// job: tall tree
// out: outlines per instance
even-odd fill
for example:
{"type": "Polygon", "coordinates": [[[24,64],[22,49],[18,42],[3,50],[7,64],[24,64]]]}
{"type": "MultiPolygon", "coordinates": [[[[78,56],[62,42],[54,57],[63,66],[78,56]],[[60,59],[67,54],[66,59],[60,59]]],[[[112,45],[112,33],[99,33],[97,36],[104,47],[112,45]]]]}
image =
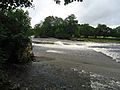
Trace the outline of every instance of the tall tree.
{"type": "Polygon", "coordinates": [[[55,37],[58,38],[64,39],[68,39],[69,36],[66,29],[66,25],[65,20],[64,20],[61,18],[56,18],[57,22],[56,28],[57,27],[55,31],[55,37]]]}
{"type": "Polygon", "coordinates": [[[37,36],[44,37],[55,37],[59,36],[57,34],[59,33],[58,29],[59,30],[63,29],[63,23],[64,23],[62,18],[55,17],[51,16],[47,16],[49,17],[46,17],[44,21],[43,21],[41,25],[41,23],[37,24],[36,23],[34,30],[35,28],[35,32],[38,32],[37,36]]]}
{"type": "Polygon", "coordinates": [[[55,18],[53,16],[49,16],[47,17],[46,17],[44,22],[43,23],[42,28],[41,26],[43,33],[43,35],[46,37],[53,37],[54,36],[54,32],[55,22],[55,18]]]}
{"type": "MultiPolygon", "coordinates": [[[[31,27],[30,26],[30,17],[28,16],[28,12],[26,12],[22,10],[16,9],[18,10],[14,10],[6,11],[6,13],[3,13],[0,18],[0,28],[1,26],[0,31],[0,49],[1,47],[4,52],[5,52],[5,57],[6,55],[5,59],[8,61],[16,63],[22,62],[21,63],[30,61],[31,59],[29,55],[32,53],[29,51],[25,51],[27,50],[26,48],[30,46],[31,42],[30,44],[30,39],[27,37],[29,37],[27,33],[28,33],[28,29],[29,31],[31,27]]],[[[30,47],[29,50],[31,49],[30,47]]]]}
{"type": "Polygon", "coordinates": [[[76,18],[74,14],[69,15],[64,21],[65,25],[65,30],[68,37],[69,38],[75,37],[74,36],[75,30],[79,28],[77,28],[78,23],[78,19],[77,21],[76,18]]]}

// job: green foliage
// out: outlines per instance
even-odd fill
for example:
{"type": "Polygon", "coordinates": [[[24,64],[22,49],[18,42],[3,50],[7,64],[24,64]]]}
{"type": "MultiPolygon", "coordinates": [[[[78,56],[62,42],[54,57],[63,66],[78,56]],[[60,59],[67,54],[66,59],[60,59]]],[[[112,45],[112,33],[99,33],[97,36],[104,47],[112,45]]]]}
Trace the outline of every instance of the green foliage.
{"type": "MultiPolygon", "coordinates": [[[[64,0],[64,5],[66,5],[75,1],[82,2],[84,1],[82,0],[64,0]]],[[[60,4],[61,0],[53,0],[57,3],[55,4],[60,4]]]]}
{"type": "Polygon", "coordinates": [[[110,36],[111,30],[112,29],[108,27],[104,24],[98,24],[98,25],[95,32],[95,36],[101,36],[105,37],[110,36]]]}
{"type": "Polygon", "coordinates": [[[77,29],[78,21],[77,22],[76,18],[74,14],[69,15],[64,21],[65,23],[65,29],[66,33],[68,36],[68,38],[70,38],[74,37],[75,30],[77,29]]]}
{"type": "Polygon", "coordinates": [[[73,37],[74,37],[75,30],[77,29],[77,25],[78,21],[76,20],[75,15],[71,14],[73,15],[71,15],[64,19],[66,20],[64,20],[61,18],[50,16],[45,18],[45,21],[42,23],[35,25],[34,29],[36,33],[37,36],[42,37],[49,37],[64,38],[69,39],[73,37]]]}
{"type": "Polygon", "coordinates": [[[30,7],[32,5],[32,1],[34,0],[0,0],[0,10],[7,10],[14,9],[18,7],[30,7]]]}
{"type": "Polygon", "coordinates": [[[10,62],[11,63],[27,63],[33,60],[33,55],[31,51],[32,49],[32,47],[30,39],[28,38],[31,34],[33,32],[30,32],[31,27],[30,26],[30,19],[28,15],[28,12],[24,12],[24,11],[20,9],[15,9],[18,7],[30,7],[32,4],[32,0],[0,0],[0,89],[3,90],[20,90],[20,89],[19,85],[16,84],[11,82],[8,78],[8,76],[6,72],[3,72],[2,68],[3,64],[10,62]]]}
{"type": "Polygon", "coordinates": [[[71,3],[75,1],[82,2],[84,0],[64,0],[65,4],[64,2],[65,5],[71,3]]]}
{"type": "Polygon", "coordinates": [[[64,19],[64,20],[61,18],[50,16],[46,17],[44,21],[40,23],[35,25],[34,30],[36,38],[37,37],[52,37],[64,39],[70,39],[83,37],[88,38],[90,37],[95,38],[100,37],[104,38],[109,37],[120,37],[120,27],[118,27],[114,29],[111,28],[104,24],[97,24],[99,25],[95,28],[91,26],[88,24],[78,24],[78,20],[76,20],[76,18],[74,14],[69,15],[67,18],[64,19]]]}
{"type": "Polygon", "coordinates": [[[46,37],[53,37],[54,36],[54,32],[55,22],[55,18],[52,16],[48,16],[50,17],[46,17],[44,22],[43,23],[42,30],[46,31],[44,33],[45,38],[46,37]]]}
{"type": "Polygon", "coordinates": [[[93,27],[88,24],[83,24],[79,26],[80,34],[80,35],[85,37],[88,38],[90,36],[94,36],[94,27],[93,27]]]}
{"type": "Polygon", "coordinates": [[[119,26],[114,29],[114,33],[113,36],[118,37],[120,37],[120,26],[119,26]]]}
{"type": "Polygon", "coordinates": [[[2,56],[0,56],[0,58],[3,58],[1,62],[3,61],[15,63],[22,63],[27,62],[31,60],[31,58],[29,58],[30,54],[33,54],[29,51],[32,50],[31,43],[30,39],[28,38],[30,34],[28,33],[30,30],[31,29],[30,24],[30,19],[28,15],[28,12],[24,12],[23,10],[15,9],[17,10],[12,10],[4,12],[5,11],[0,11],[1,15],[0,13],[0,48],[1,48],[0,50],[0,54],[2,54],[2,56]],[[27,55],[26,56],[22,55],[25,54],[26,51],[27,55]],[[28,51],[25,49],[29,48],[29,50],[28,51]]]}

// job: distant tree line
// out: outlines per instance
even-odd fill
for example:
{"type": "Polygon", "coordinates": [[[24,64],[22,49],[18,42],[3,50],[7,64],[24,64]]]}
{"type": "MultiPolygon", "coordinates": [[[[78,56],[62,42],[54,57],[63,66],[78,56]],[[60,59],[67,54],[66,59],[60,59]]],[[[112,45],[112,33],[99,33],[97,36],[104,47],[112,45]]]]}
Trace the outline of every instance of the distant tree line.
{"type": "Polygon", "coordinates": [[[36,24],[34,28],[35,36],[38,37],[51,37],[65,39],[79,38],[83,37],[87,38],[91,37],[96,38],[101,37],[105,38],[106,37],[120,37],[120,26],[116,28],[113,29],[104,24],[98,24],[98,26],[96,28],[92,26],[91,26],[88,24],[78,24],[78,20],[76,20],[76,18],[74,14],[69,15],[66,19],[65,17],[64,21],[62,18],[51,16],[46,17],[44,21],[39,23],[40,24],[36,24]]]}

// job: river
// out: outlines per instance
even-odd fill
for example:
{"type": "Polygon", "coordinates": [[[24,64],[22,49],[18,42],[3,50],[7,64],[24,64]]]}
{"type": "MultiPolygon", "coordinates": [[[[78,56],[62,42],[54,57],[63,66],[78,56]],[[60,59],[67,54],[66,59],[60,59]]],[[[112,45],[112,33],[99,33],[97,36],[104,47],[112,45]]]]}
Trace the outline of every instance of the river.
{"type": "MultiPolygon", "coordinates": [[[[48,43],[49,44],[44,45],[46,44],[40,44],[40,46],[55,48],[71,49],[75,50],[75,49],[79,50],[77,49],[84,49],[88,48],[86,49],[91,49],[97,52],[99,52],[104,54],[112,58],[112,60],[113,60],[118,63],[120,63],[120,43],[102,43],[88,42],[80,42],[76,41],[64,40],[55,39],[51,38],[53,39],[49,38],[51,39],[47,38],[49,39],[39,38],[34,39],[32,40],[35,41],[42,42],[40,41],[45,42],[49,42],[53,43],[52,45],[48,43]]],[[[59,53],[63,53],[61,52],[52,50],[48,50],[48,52],[52,52],[56,53],[54,52],[59,53]]]]}

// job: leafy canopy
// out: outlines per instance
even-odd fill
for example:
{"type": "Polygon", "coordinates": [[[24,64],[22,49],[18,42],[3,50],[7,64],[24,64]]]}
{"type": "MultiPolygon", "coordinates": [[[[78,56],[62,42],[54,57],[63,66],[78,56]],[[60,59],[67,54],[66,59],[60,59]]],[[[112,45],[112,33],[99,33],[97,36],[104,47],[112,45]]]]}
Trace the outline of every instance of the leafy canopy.
{"type": "MultiPolygon", "coordinates": [[[[15,63],[19,63],[19,62],[21,63],[30,61],[30,58],[26,56],[25,56],[24,52],[27,52],[25,48],[28,47],[29,42],[30,44],[30,39],[28,38],[29,36],[29,32],[31,28],[30,25],[30,18],[28,12],[26,12],[21,9],[17,9],[15,10],[8,10],[4,13],[5,12],[0,11],[0,47],[1,51],[0,49],[1,52],[5,51],[4,52],[5,57],[4,55],[3,59],[6,59],[3,61],[10,62],[15,63]]],[[[1,55],[1,53],[0,54],[1,56],[0,57],[1,59],[1,57],[3,54],[1,55]]],[[[0,60],[2,61],[4,60],[0,60]]]]}
{"type": "Polygon", "coordinates": [[[32,4],[33,0],[0,0],[0,10],[3,10],[14,9],[18,7],[28,7],[32,6],[32,4]]]}
{"type": "MultiPolygon", "coordinates": [[[[18,7],[28,7],[32,6],[32,4],[33,0],[0,0],[0,10],[4,10],[15,9],[18,7]]],[[[64,0],[64,5],[66,5],[75,1],[81,2],[84,0],[64,0]]],[[[53,0],[57,3],[55,4],[60,4],[61,0],[53,0]]]]}
{"type": "MultiPolygon", "coordinates": [[[[64,0],[64,5],[66,5],[75,1],[82,2],[84,0],[64,0]]],[[[61,0],[53,0],[57,3],[55,4],[60,4],[61,0]]]]}

